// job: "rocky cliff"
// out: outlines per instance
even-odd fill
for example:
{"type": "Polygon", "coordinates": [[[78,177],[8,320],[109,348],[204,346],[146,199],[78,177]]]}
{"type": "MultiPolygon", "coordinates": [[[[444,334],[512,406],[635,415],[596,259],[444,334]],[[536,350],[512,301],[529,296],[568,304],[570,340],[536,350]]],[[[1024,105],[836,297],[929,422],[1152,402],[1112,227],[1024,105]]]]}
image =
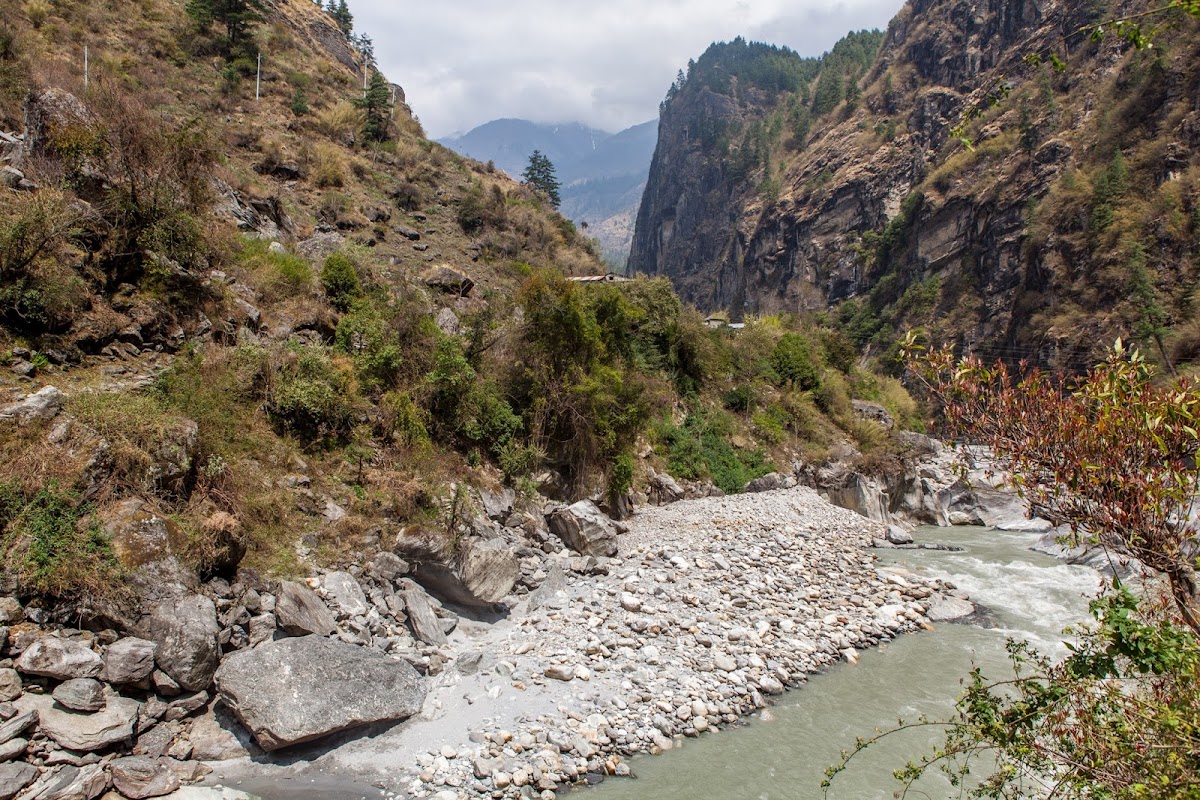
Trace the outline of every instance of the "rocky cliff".
{"type": "Polygon", "coordinates": [[[724,88],[690,78],[664,102],[659,140],[636,228],[630,270],[669,276],[685,297],[710,310],[727,309],[734,315],[825,310],[863,346],[886,349],[900,328],[924,325],[936,339],[955,340],[988,356],[1029,357],[1064,367],[1090,364],[1092,349],[1118,333],[1139,338],[1161,358],[1186,361],[1195,355],[1188,292],[1195,278],[1200,228],[1200,110],[1197,106],[1199,24],[1183,12],[1157,17],[1153,48],[1139,48],[1123,36],[1090,37],[1091,25],[1148,9],[1149,3],[977,2],[914,0],[893,20],[869,69],[831,98],[828,60],[798,88],[765,94],[742,90],[735,65],[724,88]],[[716,123],[720,136],[697,135],[697,126],[716,123]],[[1067,63],[1061,71],[1050,66],[1051,54],[1067,63]]]}

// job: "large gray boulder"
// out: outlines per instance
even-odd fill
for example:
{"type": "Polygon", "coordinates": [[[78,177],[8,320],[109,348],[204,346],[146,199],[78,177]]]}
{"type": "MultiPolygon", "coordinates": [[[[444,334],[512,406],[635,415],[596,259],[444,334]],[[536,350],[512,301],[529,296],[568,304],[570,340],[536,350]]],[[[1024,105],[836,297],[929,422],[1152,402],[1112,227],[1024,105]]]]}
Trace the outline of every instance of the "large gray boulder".
{"type": "Polygon", "coordinates": [[[101,677],[111,683],[121,685],[138,683],[148,678],[154,669],[156,653],[158,646],[155,642],[135,637],[129,637],[119,640],[108,647],[103,657],[104,665],[101,677]]]}
{"type": "Polygon", "coordinates": [[[102,667],[102,658],[85,643],[46,635],[32,644],[16,659],[15,666],[20,672],[63,680],[75,678],[90,678],[98,676],[102,667]]]}
{"type": "Polygon", "coordinates": [[[458,552],[450,564],[433,561],[418,562],[413,577],[434,594],[447,601],[469,606],[484,606],[499,602],[511,592],[520,574],[519,561],[509,545],[502,539],[469,538],[460,543],[458,552]]]}
{"type": "Polygon", "coordinates": [[[124,741],[132,736],[141,704],[134,700],[113,694],[108,695],[105,708],[97,713],[84,714],[67,711],[57,707],[52,697],[27,693],[13,704],[22,712],[36,712],[43,733],[62,747],[70,750],[89,752],[102,749],[124,741]]]}
{"type": "Polygon", "coordinates": [[[265,750],[271,751],[370,723],[403,720],[420,711],[427,690],[418,674],[407,662],[395,660],[379,652],[316,636],[277,640],[254,649],[239,651],[228,655],[215,676],[220,697],[265,750]]]}
{"type": "Polygon", "coordinates": [[[931,606],[927,613],[929,620],[936,622],[947,622],[962,619],[973,615],[976,611],[974,604],[965,599],[947,596],[939,599],[931,606]]]}
{"type": "Polygon", "coordinates": [[[496,538],[487,540],[469,539],[462,547],[458,556],[456,573],[461,580],[463,586],[474,598],[483,603],[497,603],[509,594],[520,575],[520,566],[516,555],[504,540],[496,538]]]}
{"type": "Polygon", "coordinates": [[[653,505],[666,505],[684,499],[685,491],[671,475],[664,473],[656,473],[651,468],[648,484],[648,492],[649,502],[653,505]]]}
{"type": "Polygon", "coordinates": [[[158,644],[156,658],[159,668],[186,691],[199,691],[210,684],[220,658],[220,647],[217,640],[220,631],[217,620],[216,608],[211,600],[201,595],[190,595],[160,603],[143,626],[144,637],[158,644]]]}
{"type": "Polygon", "coordinates": [[[89,678],[76,678],[64,682],[54,689],[52,693],[53,698],[63,707],[70,710],[89,713],[101,710],[105,706],[106,700],[104,686],[99,681],[89,678]]]}
{"type": "Polygon", "coordinates": [[[611,557],[617,555],[617,527],[595,504],[588,500],[583,500],[572,505],[556,509],[548,517],[550,528],[566,545],[580,554],[602,557],[611,557]]]}
{"type": "Polygon", "coordinates": [[[336,622],[333,615],[312,590],[301,584],[289,581],[282,581],[277,595],[275,613],[279,627],[289,634],[296,636],[311,634],[326,636],[336,631],[336,622]]]}
{"type": "Polygon", "coordinates": [[[147,606],[165,598],[178,598],[194,592],[199,583],[195,573],[184,565],[179,556],[187,546],[186,535],[172,520],[148,503],[136,497],[126,499],[104,510],[105,529],[115,555],[127,571],[127,578],[131,586],[147,606]]]}

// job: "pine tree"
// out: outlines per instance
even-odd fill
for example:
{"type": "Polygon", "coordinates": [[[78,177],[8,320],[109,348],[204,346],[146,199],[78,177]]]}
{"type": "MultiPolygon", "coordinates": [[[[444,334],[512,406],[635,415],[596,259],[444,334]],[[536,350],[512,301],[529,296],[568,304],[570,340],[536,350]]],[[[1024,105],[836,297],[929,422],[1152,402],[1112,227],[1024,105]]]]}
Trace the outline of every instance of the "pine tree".
{"type": "Polygon", "coordinates": [[[234,55],[247,43],[250,26],[263,18],[264,7],[263,0],[188,0],[187,12],[203,30],[216,23],[225,27],[225,49],[227,54],[234,55]]]}
{"type": "Polygon", "coordinates": [[[335,6],[333,0],[330,0],[327,9],[342,32],[349,36],[353,29],[353,16],[348,7],[346,0],[338,0],[335,6]]]}
{"type": "Polygon", "coordinates": [[[376,69],[372,74],[364,97],[355,101],[355,105],[364,111],[363,128],[364,135],[368,140],[385,141],[389,135],[391,112],[391,89],[386,78],[376,69]]]}
{"type": "Polygon", "coordinates": [[[560,204],[560,184],[556,176],[555,168],[550,159],[538,150],[534,150],[529,159],[529,164],[522,174],[524,181],[547,196],[554,208],[558,208],[560,204]]]}

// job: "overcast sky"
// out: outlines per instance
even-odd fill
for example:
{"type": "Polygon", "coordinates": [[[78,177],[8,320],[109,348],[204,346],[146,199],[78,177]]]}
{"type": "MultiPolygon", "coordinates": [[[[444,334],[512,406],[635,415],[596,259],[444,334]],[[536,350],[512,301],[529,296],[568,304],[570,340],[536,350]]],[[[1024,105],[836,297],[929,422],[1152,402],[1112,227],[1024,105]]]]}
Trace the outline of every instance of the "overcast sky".
{"type": "Polygon", "coordinates": [[[738,37],[790,46],[802,55],[820,55],[850,30],[885,26],[902,5],[902,0],[564,0],[439,0],[411,3],[394,0],[350,0],[356,29],[373,37],[378,62],[388,78],[404,86],[408,101],[432,139],[467,130],[492,119],[511,117],[549,123],[576,121],[613,132],[656,117],[658,104],[678,71],[714,41],[738,37]]]}

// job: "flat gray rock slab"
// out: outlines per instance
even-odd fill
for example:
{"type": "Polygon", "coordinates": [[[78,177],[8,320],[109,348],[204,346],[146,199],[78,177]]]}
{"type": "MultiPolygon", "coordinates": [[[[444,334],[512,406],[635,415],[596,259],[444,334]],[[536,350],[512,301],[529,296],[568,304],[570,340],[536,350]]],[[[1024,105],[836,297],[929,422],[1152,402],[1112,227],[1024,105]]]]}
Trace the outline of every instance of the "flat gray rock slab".
{"type": "Polygon", "coordinates": [[[38,721],[38,715],[36,709],[24,708],[17,704],[18,713],[10,719],[0,723],[0,744],[3,744],[15,738],[32,726],[38,721]]]}
{"type": "Polygon", "coordinates": [[[313,635],[270,642],[254,649],[235,652],[226,657],[216,675],[219,694],[261,747],[269,751],[317,739],[337,732],[372,723],[404,720],[420,711],[426,692],[424,682],[412,666],[378,652],[313,635]]]}
{"type": "Polygon", "coordinates": [[[419,586],[411,585],[403,589],[400,594],[404,601],[413,633],[420,641],[433,645],[446,644],[448,640],[434,612],[424,591],[419,586]]]}
{"type": "Polygon", "coordinates": [[[141,704],[134,700],[113,694],[108,695],[104,711],[88,714],[69,712],[58,707],[51,696],[26,694],[13,703],[21,711],[35,711],[39,717],[41,731],[62,747],[71,750],[86,752],[102,749],[130,738],[133,734],[135,721],[141,704]]]}
{"type": "Polygon", "coordinates": [[[933,604],[927,612],[927,617],[933,622],[943,622],[961,619],[973,615],[976,610],[974,604],[969,601],[952,597],[943,597],[933,604]]]}
{"type": "Polygon", "coordinates": [[[117,790],[126,797],[138,800],[166,795],[180,788],[180,778],[171,770],[167,759],[156,759],[143,756],[133,756],[114,760],[111,765],[112,781],[117,790]]]}
{"type": "Polygon", "coordinates": [[[0,764],[0,800],[9,800],[38,777],[39,771],[36,766],[23,762],[14,762],[16,763],[0,764]]]}
{"type": "Polygon", "coordinates": [[[68,766],[54,767],[42,775],[41,779],[21,795],[21,800],[93,800],[105,792],[108,787],[108,777],[103,766],[98,763],[82,767],[68,766]]]}
{"type": "Polygon", "coordinates": [[[101,657],[87,645],[82,642],[47,636],[34,642],[16,659],[15,666],[20,672],[63,680],[78,678],[93,678],[99,675],[102,667],[101,657]]]}

